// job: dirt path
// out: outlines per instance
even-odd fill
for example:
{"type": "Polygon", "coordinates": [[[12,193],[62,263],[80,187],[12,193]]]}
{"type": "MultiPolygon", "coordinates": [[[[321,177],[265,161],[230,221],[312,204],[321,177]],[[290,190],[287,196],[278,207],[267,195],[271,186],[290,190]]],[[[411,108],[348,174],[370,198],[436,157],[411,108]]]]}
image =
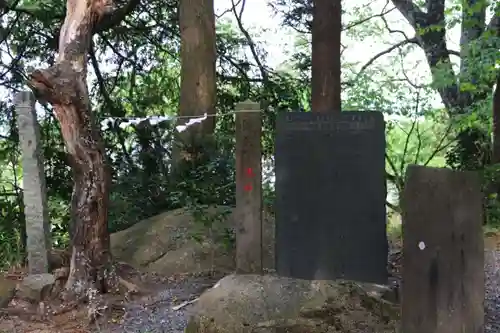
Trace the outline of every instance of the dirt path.
{"type": "Polygon", "coordinates": [[[12,309],[26,308],[31,315],[14,316],[0,315],[0,333],[7,333],[159,333],[179,333],[183,332],[188,320],[188,312],[192,306],[184,303],[194,300],[205,290],[212,287],[224,274],[206,273],[194,275],[163,277],[147,274],[128,268],[128,272],[124,272],[122,267],[122,275],[128,275],[129,280],[138,285],[142,291],[142,295],[132,296],[127,299],[120,295],[110,295],[103,299],[106,304],[113,304],[113,310],[105,312],[104,316],[94,325],[88,325],[88,307],[84,306],[78,309],[44,320],[39,320],[38,316],[33,315],[37,309],[14,299],[12,309]]]}
{"type": "Polygon", "coordinates": [[[130,303],[125,306],[125,313],[120,323],[113,324],[104,329],[93,331],[96,333],[140,333],[144,332],[151,333],[183,333],[189,317],[189,310],[193,307],[189,303],[194,300],[205,290],[212,287],[222,276],[222,274],[214,275],[191,276],[178,280],[174,280],[164,285],[162,290],[158,290],[148,297],[130,303]]]}

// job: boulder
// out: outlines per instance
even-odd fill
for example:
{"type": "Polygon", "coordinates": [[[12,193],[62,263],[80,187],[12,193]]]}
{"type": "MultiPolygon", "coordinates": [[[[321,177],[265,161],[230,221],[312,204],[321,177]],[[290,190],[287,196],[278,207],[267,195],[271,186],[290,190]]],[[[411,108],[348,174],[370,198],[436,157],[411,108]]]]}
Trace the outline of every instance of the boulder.
{"type": "Polygon", "coordinates": [[[393,333],[398,331],[400,313],[398,305],[386,301],[382,296],[389,289],[383,286],[345,281],[310,281],[287,278],[270,275],[229,275],[220,280],[214,287],[202,294],[192,311],[191,317],[185,332],[190,333],[334,333],[393,333]]]}
{"type": "MultiPolygon", "coordinates": [[[[234,234],[235,222],[233,208],[225,207],[212,207],[205,210],[203,218],[217,220],[212,228],[205,228],[200,221],[195,219],[187,209],[179,209],[166,212],[140,222],[127,229],[111,234],[111,250],[115,259],[122,261],[147,271],[169,276],[173,274],[195,273],[213,270],[220,272],[232,272],[235,268],[235,251],[234,244],[230,246],[224,241],[228,230],[234,234]]],[[[264,244],[264,267],[270,269],[274,268],[274,219],[264,214],[263,240],[264,244]]]]}
{"type": "Polygon", "coordinates": [[[52,289],[56,281],[56,277],[54,275],[46,273],[40,274],[33,274],[26,276],[18,286],[17,296],[22,299],[35,303],[46,300],[50,297],[52,289]]]}

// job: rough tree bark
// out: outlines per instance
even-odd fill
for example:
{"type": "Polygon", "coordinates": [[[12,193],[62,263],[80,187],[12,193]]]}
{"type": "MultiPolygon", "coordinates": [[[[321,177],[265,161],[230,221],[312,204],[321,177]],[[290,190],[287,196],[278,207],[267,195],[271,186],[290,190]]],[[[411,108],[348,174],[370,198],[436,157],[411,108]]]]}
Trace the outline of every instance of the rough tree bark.
{"type": "MultiPolygon", "coordinates": [[[[183,117],[190,116],[198,116],[215,114],[216,98],[216,52],[214,0],[180,0],[179,7],[179,19],[181,38],[181,83],[179,116],[183,117]]],[[[200,123],[189,127],[180,137],[182,142],[196,146],[215,130],[215,117],[212,116],[200,123]]],[[[178,124],[184,124],[190,119],[180,118],[178,124]]],[[[192,157],[185,151],[182,157],[192,157]]]]}
{"type": "MultiPolygon", "coordinates": [[[[91,288],[104,293],[118,279],[113,279],[112,272],[109,235],[107,227],[109,187],[110,180],[102,136],[92,113],[88,90],[86,82],[88,53],[94,29],[105,20],[118,21],[112,3],[107,0],[68,0],[66,16],[60,32],[58,55],[55,65],[47,69],[36,70],[31,74],[29,83],[38,98],[51,104],[60,125],[66,148],[71,159],[74,178],[74,187],[72,199],[71,212],[74,225],[74,234],[72,238],[72,253],[70,274],[66,285],[67,297],[81,298],[91,288]]],[[[120,15],[125,15],[122,8],[120,15]]]]}
{"type": "Polygon", "coordinates": [[[341,112],[341,36],[342,26],[341,19],[342,13],[340,0],[313,0],[313,7],[312,36],[312,112],[341,112]]]}
{"type": "Polygon", "coordinates": [[[495,164],[500,163],[500,74],[497,78],[496,87],[493,96],[492,110],[493,126],[493,140],[492,159],[492,163],[495,164]]]}

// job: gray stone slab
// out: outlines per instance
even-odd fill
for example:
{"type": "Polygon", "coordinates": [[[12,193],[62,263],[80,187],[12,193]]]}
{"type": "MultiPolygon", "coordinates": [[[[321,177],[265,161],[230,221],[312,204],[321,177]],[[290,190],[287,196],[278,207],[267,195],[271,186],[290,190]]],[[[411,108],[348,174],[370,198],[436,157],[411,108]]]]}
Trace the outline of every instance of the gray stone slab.
{"type": "Polygon", "coordinates": [[[277,121],[276,155],[276,265],[278,274],[294,278],[331,280],[339,278],[368,282],[387,283],[387,259],[385,161],[385,124],[381,112],[343,112],[339,114],[327,114],[294,112],[279,114],[277,121]]]}
{"type": "Polygon", "coordinates": [[[402,200],[403,216],[403,234],[402,331],[406,333],[472,333],[484,331],[484,305],[485,289],[483,223],[483,213],[481,188],[478,173],[466,172],[412,165],[407,168],[405,187],[402,200]]]}

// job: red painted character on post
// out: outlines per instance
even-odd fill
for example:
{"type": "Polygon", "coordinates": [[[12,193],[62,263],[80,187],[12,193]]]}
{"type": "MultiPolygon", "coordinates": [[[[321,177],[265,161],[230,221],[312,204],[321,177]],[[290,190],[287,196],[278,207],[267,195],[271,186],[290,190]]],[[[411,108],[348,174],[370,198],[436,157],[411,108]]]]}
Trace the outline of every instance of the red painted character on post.
{"type": "MultiPolygon", "coordinates": [[[[246,173],[248,177],[252,177],[254,176],[252,168],[247,168],[246,173]]],[[[251,184],[246,184],[244,187],[244,191],[248,192],[252,190],[252,188],[253,188],[251,184]]]]}

